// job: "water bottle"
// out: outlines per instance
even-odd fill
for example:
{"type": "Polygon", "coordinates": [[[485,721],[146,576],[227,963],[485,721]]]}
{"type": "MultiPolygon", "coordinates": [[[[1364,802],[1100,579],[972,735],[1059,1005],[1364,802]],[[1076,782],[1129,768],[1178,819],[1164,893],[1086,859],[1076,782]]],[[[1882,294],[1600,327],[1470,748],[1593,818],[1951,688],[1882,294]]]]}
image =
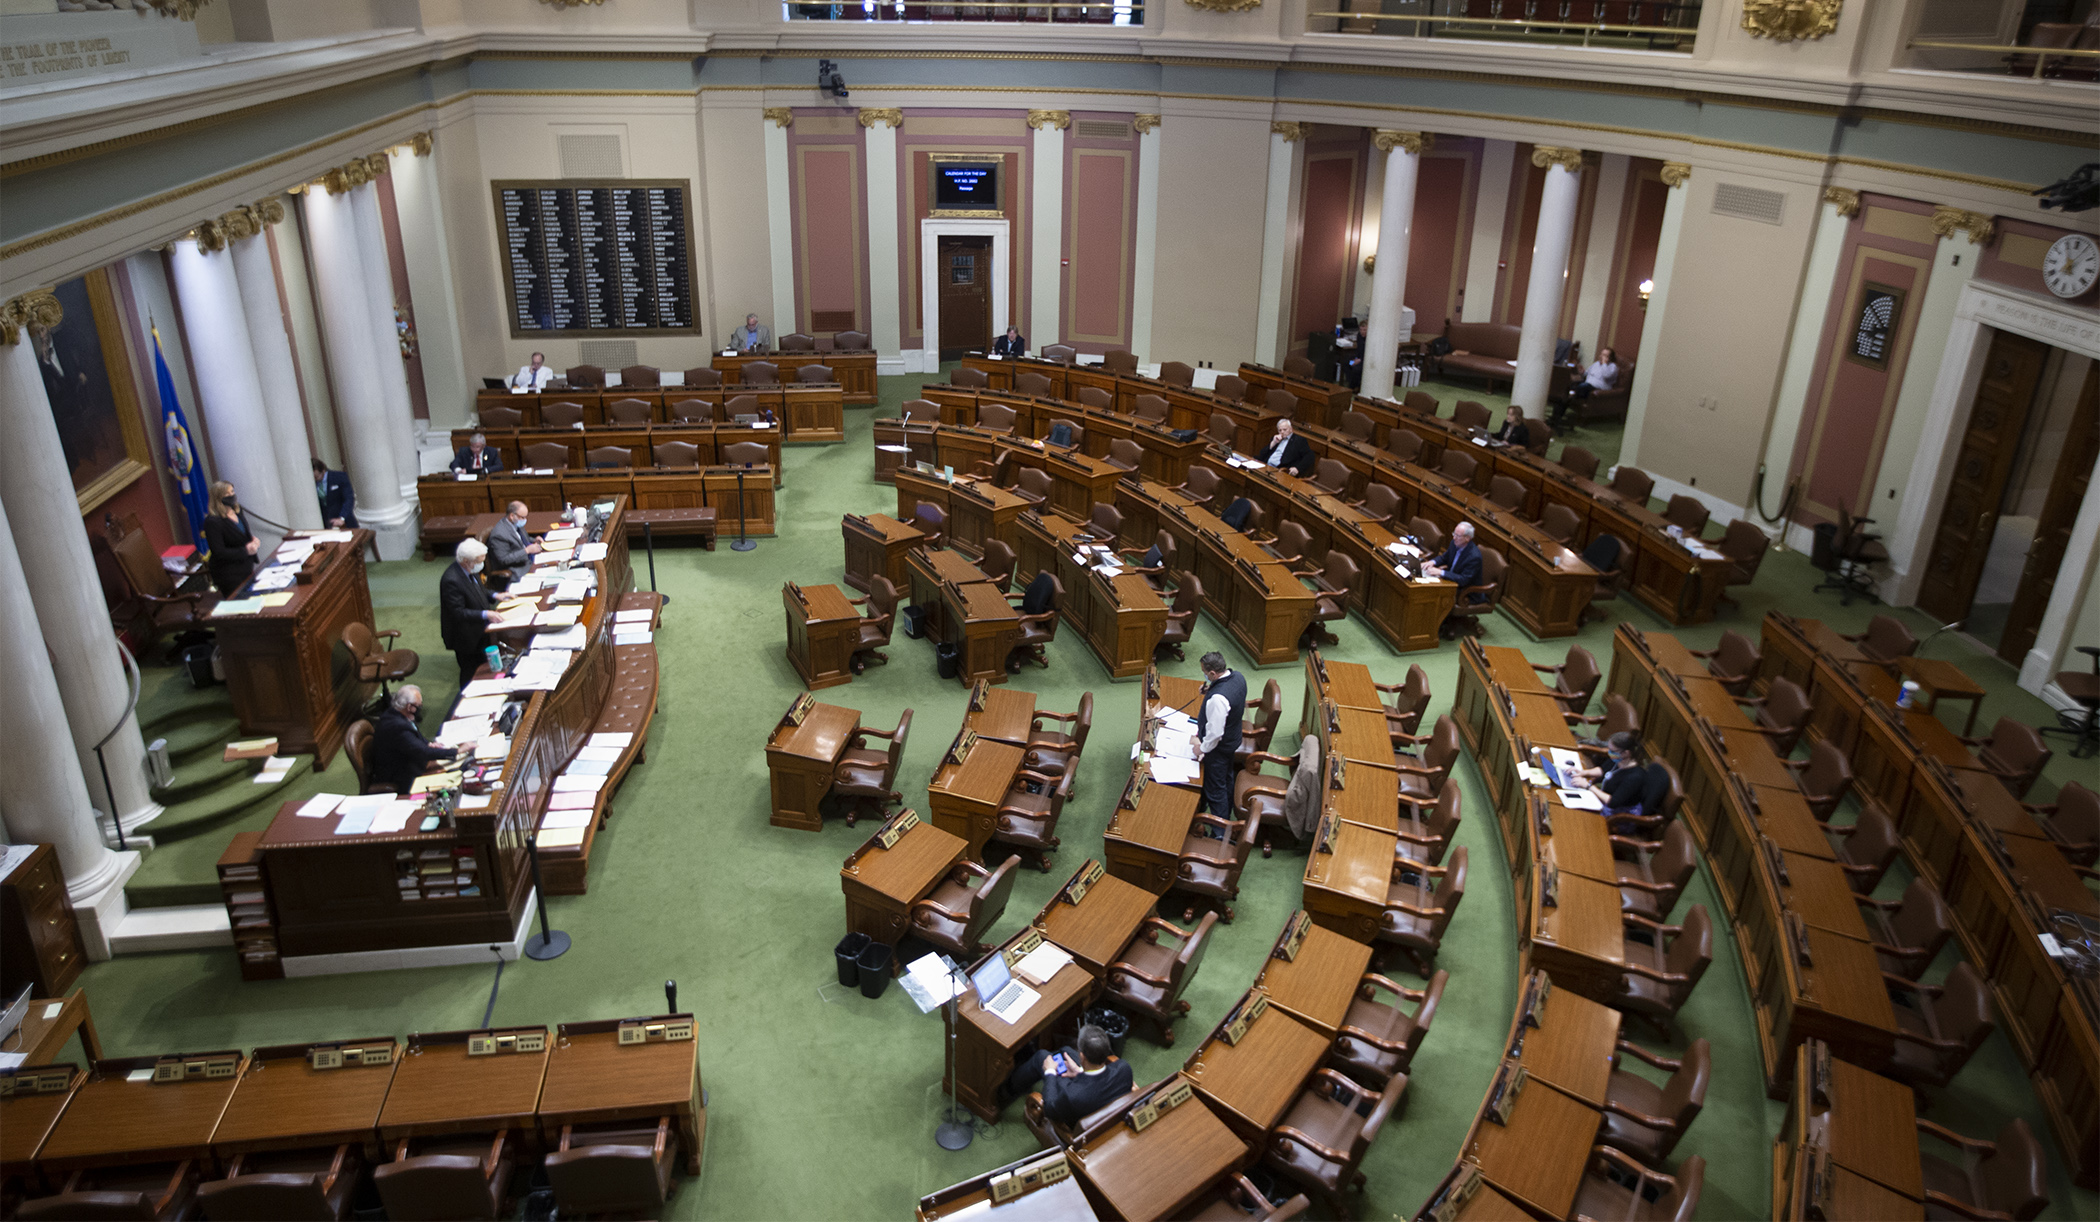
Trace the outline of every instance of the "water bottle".
{"type": "Polygon", "coordinates": [[[494,645],[490,645],[485,648],[486,661],[492,676],[499,677],[504,673],[501,654],[499,648],[494,645]]]}
{"type": "Polygon", "coordinates": [[[1917,681],[1907,680],[1902,683],[1897,696],[1896,707],[1900,709],[1911,709],[1915,705],[1922,687],[1917,681]]]}

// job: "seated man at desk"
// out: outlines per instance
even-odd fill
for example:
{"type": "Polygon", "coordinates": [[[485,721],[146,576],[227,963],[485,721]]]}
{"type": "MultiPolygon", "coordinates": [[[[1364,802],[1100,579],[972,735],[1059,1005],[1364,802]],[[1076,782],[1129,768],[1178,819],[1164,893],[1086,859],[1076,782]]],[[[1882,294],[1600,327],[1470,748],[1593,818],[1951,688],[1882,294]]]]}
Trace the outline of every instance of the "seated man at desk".
{"type": "Polygon", "coordinates": [[[1041,1085],[1031,1096],[1040,1100],[1044,1115],[1058,1123],[1071,1126],[1133,1089],[1133,1075],[1128,1061],[1112,1057],[1110,1038],[1099,1028],[1091,1025],[1080,1028],[1075,1047],[1067,1046],[1055,1052],[1022,1056],[1008,1083],[1011,1094],[1019,1095],[1041,1085]]]}
{"type": "Polygon", "coordinates": [[[732,347],[742,352],[761,352],[771,349],[771,337],[770,328],[761,323],[758,316],[754,313],[747,315],[744,326],[733,332],[731,338],[732,347]]]}
{"type": "Polygon", "coordinates": [[[542,551],[542,544],[532,539],[526,530],[528,507],[523,501],[511,501],[507,507],[505,517],[490,530],[487,541],[491,569],[490,588],[500,591],[507,588],[512,576],[530,567],[532,556],[542,551]],[[499,578],[495,574],[496,569],[507,574],[499,578]]]}
{"type": "MultiPolygon", "coordinates": [[[[1434,560],[1423,562],[1423,576],[1451,581],[1460,587],[1461,592],[1480,582],[1482,563],[1480,550],[1474,543],[1475,527],[1469,522],[1461,521],[1453,527],[1448,547],[1434,560]]],[[[1448,618],[1440,628],[1439,635],[1444,639],[1451,639],[1455,629],[1448,618]]],[[[1467,596],[1469,601],[1484,601],[1485,595],[1475,594],[1467,596]]]]}
{"type": "Polygon", "coordinates": [[[544,353],[535,352],[530,355],[529,362],[512,377],[509,385],[516,390],[534,392],[543,391],[552,379],[553,371],[545,366],[544,353]]]}
{"type": "Polygon", "coordinates": [[[1010,324],[1003,335],[993,341],[991,355],[1003,358],[1018,358],[1026,355],[1027,347],[1026,341],[1016,326],[1010,324]]]}
{"type": "Polygon", "coordinates": [[[470,438],[468,445],[458,450],[449,466],[454,472],[476,475],[482,475],[503,471],[503,465],[500,453],[488,448],[484,433],[476,432],[470,438]]]}
{"type": "Polygon", "coordinates": [[[497,618],[494,603],[478,576],[485,565],[489,548],[478,540],[468,537],[455,550],[455,561],[441,577],[441,632],[444,645],[453,651],[460,668],[460,687],[465,688],[485,659],[487,624],[497,618]]]}
{"type": "Polygon", "coordinates": [[[394,690],[387,708],[376,721],[364,769],[369,784],[389,786],[398,795],[408,795],[414,781],[434,762],[452,760],[457,756],[459,748],[432,744],[421,732],[417,722],[424,705],[420,688],[414,685],[404,685],[394,690]]]}
{"type": "Polygon", "coordinates": [[[1282,469],[1292,476],[1298,476],[1311,469],[1313,464],[1313,453],[1304,438],[1295,436],[1290,418],[1278,420],[1275,434],[1263,451],[1264,461],[1269,467],[1282,469]]]}

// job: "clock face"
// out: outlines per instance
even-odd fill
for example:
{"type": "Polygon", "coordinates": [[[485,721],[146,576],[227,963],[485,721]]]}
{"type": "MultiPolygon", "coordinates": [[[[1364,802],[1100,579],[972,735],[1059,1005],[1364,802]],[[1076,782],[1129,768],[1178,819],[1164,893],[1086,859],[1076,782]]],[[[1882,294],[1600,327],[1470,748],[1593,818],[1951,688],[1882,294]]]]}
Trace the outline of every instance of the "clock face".
{"type": "Polygon", "coordinates": [[[2058,239],[2045,254],[2042,266],[2042,275],[2046,285],[2058,297],[2068,299],[2082,295],[2100,279],[2100,245],[2092,237],[2081,234],[2071,234],[2058,239]]]}

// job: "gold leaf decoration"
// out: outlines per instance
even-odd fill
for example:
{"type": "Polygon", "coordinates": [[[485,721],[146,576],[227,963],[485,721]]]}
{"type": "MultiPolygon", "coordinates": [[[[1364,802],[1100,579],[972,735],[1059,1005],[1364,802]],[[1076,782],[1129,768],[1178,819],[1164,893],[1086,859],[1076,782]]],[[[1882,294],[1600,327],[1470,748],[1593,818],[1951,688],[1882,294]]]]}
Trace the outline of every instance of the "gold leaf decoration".
{"type": "Polygon", "coordinates": [[[1781,42],[1819,39],[1835,31],[1843,0],[1744,0],[1741,27],[1755,36],[1769,38],[1781,42]]]}
{"type": "Polygon", "coordinates": [[[41,288],[32,290],[0,304],[0,344],[13,345],[19,341],[22,329],[27,328],[35,333],[48,332],[63,320],[63,307],[49,288],[41,288]]]}

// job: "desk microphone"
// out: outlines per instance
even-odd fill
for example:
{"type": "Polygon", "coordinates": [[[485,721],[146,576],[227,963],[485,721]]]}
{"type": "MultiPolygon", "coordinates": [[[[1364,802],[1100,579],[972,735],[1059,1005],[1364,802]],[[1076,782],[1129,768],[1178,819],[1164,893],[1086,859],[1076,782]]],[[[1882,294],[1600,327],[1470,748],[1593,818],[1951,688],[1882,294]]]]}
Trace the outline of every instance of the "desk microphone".
{"type": "Polygon", "coordinates": [[[1962,618],[1939,626],[1914,648],[1912,656],[1921,656],[1925,647],[1940,634],[1952,630],[1959,630],[1965,625],[1966,619],[1962,618]]]}
{"type": "Polygon", "coordinates": [[[675,979],[665,980],[664,989],[666,998],[667,1014],[678,1014],[677,997],[677,983],[675,979]]]}

